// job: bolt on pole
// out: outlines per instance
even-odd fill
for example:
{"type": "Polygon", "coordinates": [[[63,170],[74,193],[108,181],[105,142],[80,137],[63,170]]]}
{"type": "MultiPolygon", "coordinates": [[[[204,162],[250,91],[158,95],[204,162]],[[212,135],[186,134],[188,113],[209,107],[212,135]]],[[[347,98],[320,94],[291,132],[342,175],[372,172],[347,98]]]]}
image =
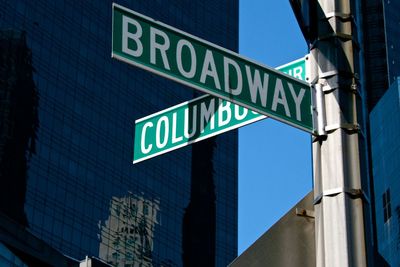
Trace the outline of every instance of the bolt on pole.
{"type": "Polygon", "coordinates": [[[317,120],[325,125],[318,125],[319,134],[313,140],[313,159],[314,193],[316,248],[316,267],[330,266],[334,267],[367,266],[364,226],[363,205],[363,196],[361,182],[361,177],[358,118],[357,109],[359,98],[357,89],[359,82],[355,74],[355,55],[357,51],[353,37],[354,23],[352,12],[352,0],[318,0],[310,13],[315,34],[310,40],[311,70],[311,78],[313,86],[320,95],[317,108],[318,116],[324,116],[317,120]]]}

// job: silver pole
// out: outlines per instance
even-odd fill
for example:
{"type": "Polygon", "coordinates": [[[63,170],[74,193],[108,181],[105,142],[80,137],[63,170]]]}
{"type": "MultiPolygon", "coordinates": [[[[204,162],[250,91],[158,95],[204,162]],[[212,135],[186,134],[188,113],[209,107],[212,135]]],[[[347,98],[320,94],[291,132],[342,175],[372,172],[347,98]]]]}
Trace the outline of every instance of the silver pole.
{"type": "Polygon", "coordinates": [[[311,75],[314,82],[314,88],[322,94],[322,99],[315,104],[323,107],[317,107],[318,116],[325,116],[317,120],[325,125],[318,125],[319,135],[313,141],[313,162],[316,250],[316,267],[331,267],[367,266],[366,258],[361,180],[358,120],[357,121],[358,80],[355,76],[354,63],[355,47],[353,37],[354,22],[352,18],[351,0],[318,0],[315,13],[310,16],[316,16],[316,30],[317,34],[312,42],[310,51],[313,69],[311,75]]]}

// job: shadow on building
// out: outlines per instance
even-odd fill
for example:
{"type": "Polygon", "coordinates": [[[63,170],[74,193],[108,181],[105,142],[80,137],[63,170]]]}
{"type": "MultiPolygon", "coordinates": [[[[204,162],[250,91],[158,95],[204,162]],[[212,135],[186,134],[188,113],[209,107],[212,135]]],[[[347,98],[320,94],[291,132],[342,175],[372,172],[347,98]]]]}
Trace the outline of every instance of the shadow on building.
{"type": "Polygon", "coordinates": [[[0,191],[0,208],[1,212],[24,226],[29,226],[24,209],[27,182],[27,176],[28,162],[30,157],[35,151],[35,146],[36,132],[39,126],[38,113],[38,94],[33,79],[33,72],[31,51],[28,49],[24,32],[8,31],[1,31],[0,34],[0,191]]]}
{"type": "Polygon", "coordinates": [[[206,266],[211,267],[215,266],[216,214],[216,197],[215,192],[213,159],[212,157],[214,149],[216,145],[215,138],[211,138],[206,141],[196,143],[192,145],[192,162],[191,185],[190,201],[185,211],[183,222],[183,253],[182,257],[183,261],[183,266],[187,267],[206,266]]]}
{"type": "Polygon", "coordinates": [[[39,125],[38,112],[39,95],[33,79],[34,69],[32,65],[32,54],[27,45],[25,32],[8,30],[0,32],[0,257],[1,263],[11,266],[76,266],[76,261],[68,258],[29,232],[27,217],[24,210],[27,186],[27,173],[30,158],[35,152],[35,142],[39,125]]]}

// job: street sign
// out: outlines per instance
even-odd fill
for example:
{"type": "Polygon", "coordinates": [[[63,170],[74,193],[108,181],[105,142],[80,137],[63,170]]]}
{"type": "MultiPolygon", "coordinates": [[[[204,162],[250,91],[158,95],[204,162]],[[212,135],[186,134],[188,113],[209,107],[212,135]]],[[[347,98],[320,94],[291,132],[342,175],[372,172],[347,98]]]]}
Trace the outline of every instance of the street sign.
{"type": "Polygon", "coordinates": [[[276,69],[289,75],[300,80],[307,82],[309,81],[309,68],[307,68],[309,57],[307,54],[305,57],[299,59],[280,66],[276,68],[276,69]]]}
{"type": "Polygon", "coordinates": [[[311,133],[313,129],[311,93],[309,85],[290,76],[249,60],[231,51],[159,22],[113,3],[112,57],[122,61],[142,68],[209,94],[229,101],[311,133]]]}
{"type": "MultiPolygon", "coordinates": [[[[134,155],[133,163],[137,163],[142,161],[168,152],[222,133],[247,125],[267,117],[230,102],[210,95],[204,95],[200,97],[137,120],[135,122],[134,155]]],[[[276,68],[300,79],[306,80],[307,67],[306,60],[308,56],[276,68]]]]}
{"type": "Polygon", "coordinates": [[[175,106],[135,121],[134,158],[133,163],[137,163],[142,161],[168,152],[222,133],[251,123],[267,117],[230,102],[210,95],[204,95],[193,100],[175,106]]]}

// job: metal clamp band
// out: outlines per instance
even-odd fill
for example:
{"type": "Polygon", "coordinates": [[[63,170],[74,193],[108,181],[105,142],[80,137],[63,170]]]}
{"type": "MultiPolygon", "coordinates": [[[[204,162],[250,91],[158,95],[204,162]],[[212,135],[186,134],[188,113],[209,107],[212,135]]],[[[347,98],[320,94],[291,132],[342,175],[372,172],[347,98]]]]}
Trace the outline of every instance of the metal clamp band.
{"type": "Polygon", "coordinates": [[[327,132],[331,132],[335,131],[339,129],[343,129],[350,132],[359,132],[360,130],[360,126],[359,124],[349,123],[336,123],[338,124],[333,124],[325,126],[325,131],[327,132]]]}
{"type": "Polygon", "coordinates": [[[320,78],[323,79],[321,78],[331,77],[339,74],[339,72],[335,70],[336,71],[333,71],[323,72],[319,74],[319,78],[320,78]]]}
{"type": "Polygon", "coordinates": [[[340,188],[336,188],[325,190],[320,194],[318,196],[314,198],[313,205],[315,205],[319,204],[322,200],[323,197],[332,197],[342,193],[345,193],[349,195],[353,198],[361,198],[368,202],[369,202],[369,200],[366,196],[362,189],[354,189],[342,187],[338,187],[340,188]]]}
{"type": "Polygon", "coordinates": [[[349,20],[353,19],[353,16],[352,15],[348,13],[336,12],[327,12],[329,13],[325,13],[325,18],[327,19],[331,19],[329,18],[335,17],[339,18],[343,20],[349,20]]]}

